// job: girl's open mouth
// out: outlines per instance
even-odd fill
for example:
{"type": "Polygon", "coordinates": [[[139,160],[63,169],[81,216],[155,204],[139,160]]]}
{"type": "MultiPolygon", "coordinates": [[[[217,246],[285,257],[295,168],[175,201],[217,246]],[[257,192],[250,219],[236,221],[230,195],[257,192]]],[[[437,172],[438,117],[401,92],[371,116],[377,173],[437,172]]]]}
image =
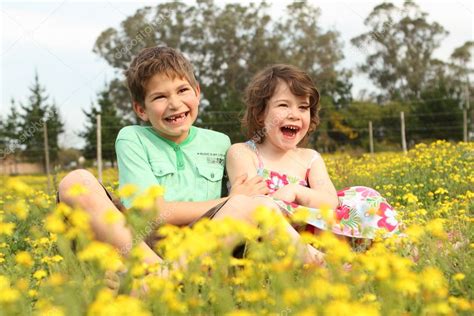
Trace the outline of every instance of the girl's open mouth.
{"type": "Polygon", "coordinates": [[[285,125],[287,126],[282,126],[280,129],[283,134],[286,138],[294,138],[299,131],[300,129],[300,127],[291,125],[285,125]]]}
{"type": "Polygon", "coordinates": [[[165,118],[165,122],[166,121],[172,124],[178,124],[184,121],[189,114],[191,112],[187,111],[182,113],[170,116],[165,118]]]}

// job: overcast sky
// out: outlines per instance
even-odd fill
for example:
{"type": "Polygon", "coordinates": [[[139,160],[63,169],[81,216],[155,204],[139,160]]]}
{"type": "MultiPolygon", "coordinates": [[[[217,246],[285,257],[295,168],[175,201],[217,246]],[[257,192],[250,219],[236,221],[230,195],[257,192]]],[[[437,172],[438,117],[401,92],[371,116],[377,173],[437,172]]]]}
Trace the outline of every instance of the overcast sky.
{"type": "MultiPolygon", "coordinates": [[[[82,142],[76,134],[83,128],[85,117],[80,109],[89,109],[91,104],[96,98],[97,92],[103,88],[105,83],[117,75],[107,63],[92,51],[95,40],[102,31],[110,27],[117,28],[123,20],[145,5],[156,5],[157,1],[143,1],[129,2],[108,0],[110,1],[57,1],[1,2],[1,113],[4,118],[10,106],[10,100],[26,101],[36,70],[43,85],[52,99],[56,101],[65,124],[66,133],[61,137],[61,144],[80,148],[82,142]]],[[[313,1],[321,10],[320,26],[326,29],[334,29],[340,32],[344,48],[345,59],[341,66],[352,69],[363,60],[364,56],[350,45],[350,39],[368,30],[362,23],[374,6],[383,1],[313,1]]],[[[453,49],[469,40],[473,40],[473,18],[474,6],[471,1],[417,1],[421,8],[429,14],[429,21],[436,21],[446,28],[450,33],[436,53],[437,58],[447,60],[453,49]]],[[[355,75],[353,79],[353,94],[356,98],[361,89],[374,89],[371,84],[363,75],[355,75]]],[[[279,0],[278,5],[272,8],[272,15],[281,15],[280,10],[284,7],[279,0]]],[[[403,1],[391,1],[399,6],[403,1]]],[[[215,1],[225,3],[238,1],[215,1]]]]}

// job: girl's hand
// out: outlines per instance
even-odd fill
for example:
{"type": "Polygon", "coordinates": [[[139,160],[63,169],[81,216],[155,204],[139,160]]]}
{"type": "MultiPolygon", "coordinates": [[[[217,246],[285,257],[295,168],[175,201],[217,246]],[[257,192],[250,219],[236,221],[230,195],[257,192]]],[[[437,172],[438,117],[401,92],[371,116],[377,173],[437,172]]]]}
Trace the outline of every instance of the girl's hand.
{"type": "Polygon", "coordinates": [[[288,202],[295,202],[297,196],[296,191],[297,193],[297,184],[289,184],[279,189],[271,195],[274,197],[281,200],[288,202]]]}

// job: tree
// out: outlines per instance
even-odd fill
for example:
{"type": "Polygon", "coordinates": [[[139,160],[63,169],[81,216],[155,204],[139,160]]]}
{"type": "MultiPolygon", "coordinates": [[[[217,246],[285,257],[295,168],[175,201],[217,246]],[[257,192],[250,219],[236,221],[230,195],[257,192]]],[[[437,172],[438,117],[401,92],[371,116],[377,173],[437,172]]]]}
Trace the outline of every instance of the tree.
{"type": "Polygon", "coordinates": [[[48,129],[48,138],[50,159],[54,162],[57,158],[59,149],[58,138],[63,131],[63,125],[57,106],[53,104],[48,104],[48,98],[45,88],[40,85],[38,75],[36,72],[34,82],[30,89],[31,94],[26,105],[21,104],[22,113],[20,115],[20,126],[21,133],[17,136],[20,143],[24,145],[23,156],[30,161],[44,161],[44,137],[43,126],[46,122],[48,129]]]}
{"type": "Polygon", "coordinates": [[[233,141],[242,140],[240,134],[239,113],[243,109],[241,96],[250,79],[256,72],[273,63],[290,63],[308,71],[321,90],[322,95],[327,96],[336,104],[346,104],[350,98],[349,72],[337,69],[337,65],[342,59],[341,44],[338,40],[339,34],[333,31],[324,31],[319,25],[319,10],[305,1],[288,5],[286,16],[276,18],[268,13],[269,6],[267,2],[218,6],[211,0],[202,0],[193,5],[176,2],[160,4],[155,7],[145,7],[123,21],[119,29],[108,28],[96,40],[94,51],[102,57],[113,67],[120,70],[126,69],[133,56],[146,47],[158,45],[166,45],[180,50],[191,60],[200,83],[203,96],[202,109],[198,122],[203,126],[221,131],[229,135],[233,141]]]}
{"type": "Polygon", "coordinates": [[[367,75],[383,92],[385,99],[405,101],[412,100],[419,100],[428,83],[427,78],[432,62],[433,53],[440,45],[441,41],[448,33],[441,25],[435,22],[430,23],[427,19],[427,13],[421,11],[417,5],[410,1],[406,1],[400,9],[391,3],[383,3],[375,7],[363,23],[372,30],[356,37],[351,40],[352,44],[367,53],[365,62],[358,69],[367,75]]]}
{"type": "Polygon", "coordinates": [[[20,116],[17,109],[14,99],[12,99],[11,102],[10,112],[7,116],[5,120],[1,119],[1,130],[0,130],[2,142],[1,145],[2,154],[0,157],[3,159],[12,154],[15,159],[16,155],[17,157],[16,152],[21,149],[21,145],[18,140],[18,136],[20,133],[20,116]]]}
{"type": "Polygon", "coordinates": [[[116,160],[115,145],[115,140],[121,128],[126,125],[119,114],[110,96],[111,94],[110,83],[102,91],[98,93],[98,97],[97,106],[92,105],[90,111],[82,110],[86,116],[87,124],[86,130],[80,133],[80,136],[84,138],[86,143],[84,149],[84,157],[90,159],[96,157],[97,147],[97,115],[101,114],[101,125],[102,155],[103,159],[110,161],[114,165],[116,160]]]}

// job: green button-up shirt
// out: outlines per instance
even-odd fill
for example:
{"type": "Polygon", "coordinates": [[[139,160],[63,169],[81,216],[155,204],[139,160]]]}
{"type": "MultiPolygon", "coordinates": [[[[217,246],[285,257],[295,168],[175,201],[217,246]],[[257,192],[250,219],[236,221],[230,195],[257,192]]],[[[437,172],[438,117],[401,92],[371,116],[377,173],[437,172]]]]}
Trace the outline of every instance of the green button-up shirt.
{"type": "MultiPolygon", "coordinates": [[[[115,142],[119,172],[119,185],[132,184],[138,187],[140,193],[151,186],[158,184],[165,187],[165,201],[202,201],[220,198],[226,151],[230,146],[230,140],[227,135],[214,131],[192,126],[188,136],[182,143],[177,144],[161,136],[150,126],[127,126],[120,131],[115,142]]],[[[132,201],[128,199],[121,200],[126,207],[130,207],[132,201]]]]}

